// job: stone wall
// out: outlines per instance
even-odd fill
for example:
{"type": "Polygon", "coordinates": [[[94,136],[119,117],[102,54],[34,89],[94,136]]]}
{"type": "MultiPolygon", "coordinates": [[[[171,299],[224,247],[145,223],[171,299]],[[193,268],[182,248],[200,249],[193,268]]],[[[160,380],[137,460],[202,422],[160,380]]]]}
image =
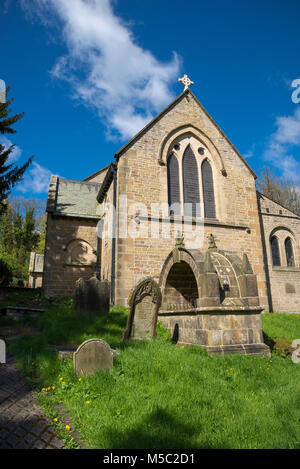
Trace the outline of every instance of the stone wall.
{"type": "Polygon", "coordinates": [[[31,252],[30,257],[29,267],[28,286],[31,288],[41,288],[42,286],[43,277],[44,263],[44,255],[42,254],[38,254],[34,252],[31,252]]]}
{"type": "Polygon", "coordinates": [[[264,257],[266,269],[266,274],[268,282],[269,310],[276,312],[300,312],[300,218],[288,210],[263,195],[258,193],[258,201],[264,246],[264,257]],[[273,235],[277,237],[279,245],[280,257],[281,266],[273,266],[270,241],[273,235]],[[284,243],[287,237],[291,237],[294,254],[294,260],[295,266],[291,267],[287,265],[284,243]]]}
{"type": "Polygon", "coordinates": [[[28,280],[28,287],[31,288],[40,288],[42,287],[43,277],[43,273],[29,273],[28,280]]]}
{"type": "MultiPolygon", "coordinates": [[[[146,204],[150,216],[150,203],[168,203],[166,156],[174,140],[190,136],[200,142],[209,158],[213,170],[217,220],[205,220],[203,251],[208,247],[207,237],[211,232],[216,237],[218,248],[224,250],[247,254],[258,280],[258,286],[261,305],[268,306],[262,246],[259,221],[254,174],[222,132],[192,95],[188,93],[182,95],[176,103],[161,114],[157,120],[128,145],[120,157],[118,163],[118,204],[125,193],[129,204],[137,201],[146,204]]],[[[126,306],[128,294],[132,286],[142,277],[146,275],[158,280],[163,263],[175,244],[175,237],[168,239],[150,239],[142,236],[134,239],[128,237],[117,238],[116,255],[116,279],[115,302],[126,306]]],[[[135,223],[135,214],[129,211],[127,223],[135,223]]],[[[141,224],[146,224],[150,230],[150,221],[140,216],[141,224]]],[[[176,234],[177,228],[175,222],[170,229],[176,234]]],[[[164,221],[156,222],[163,228],[164,221]]],[[[120,209],[118,216],[124,212],[120,209]]]]}
{"type": "Polygon", "coordinates": [[[110,234],[112,231],[113,216],[112,212],[113,202],[113,181],[103,201],[104,219],[104,231],[102,235],[101,244],[101,258],[100,262],[101,268],[101,280],[107,280],[110,282],[112,281],[111,277],[112,259],[113,244],[113,240],[110,234]]]}
{"type": "Polygon", "coordinates": [[[263,354],[270,357],[270,350],[264,343],[262,329],[261,315],[259,313],[235,314],[231,314],[229,310],[227,314],[204,314],[184,315],[160,315],[159,320],[163,325],[169,329],[175,341],[180,345],[199,345],[206,348],[211,353],[221,354],[232,353],[255,354],[263,354]]]}
{"type": "Polygon", "coordinates": [[[46,243],[44,265],[43,290],[44,295],[57,297],[72,296],[75,291],[75,283],[78,278],[82,277],[87,279],[95,274],[97,242],[96,229],[97,220],[88,220],[81,218],[57,217],[48,212],[47,222],[46,243]]]}

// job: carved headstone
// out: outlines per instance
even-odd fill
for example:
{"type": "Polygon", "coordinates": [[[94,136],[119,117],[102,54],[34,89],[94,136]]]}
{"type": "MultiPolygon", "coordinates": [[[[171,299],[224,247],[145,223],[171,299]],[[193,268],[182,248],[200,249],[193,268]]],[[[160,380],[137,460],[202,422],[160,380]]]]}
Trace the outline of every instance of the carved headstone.
{"type": "Polygon", "coordinates": [[[136,340],[143,339],[150,339],[156,336],[156,329],[158,313],[161,304],[162,298],[160,289],[157,283],[151,277],[147,277],[138,282],[132,290],[129,296],[128,303],[130,309],[126,329],[123,338],[126,339],[136,340]]]}
{"type": "Polygon", "coordinates": [[[90,376],[94,374],[100,370],[110,370],[113,365],[113,353],[109,345],[104,341],[100,339],[94,338],[95,339],[90,339],[82,343],[74,353],[73,356],[74,371],[77,376],[90,376]]]}
{"type": "Polygon", "coordinates": [[[110,300],[110,284],[107,280],[100,281],[95,277],[85,280],[81,278],[76,281],[75,290],[75,310],[76,312],[84,315],[88,315],[93,313],[97,313],[101,315],[105,315],[109,312],[110,300]]]}

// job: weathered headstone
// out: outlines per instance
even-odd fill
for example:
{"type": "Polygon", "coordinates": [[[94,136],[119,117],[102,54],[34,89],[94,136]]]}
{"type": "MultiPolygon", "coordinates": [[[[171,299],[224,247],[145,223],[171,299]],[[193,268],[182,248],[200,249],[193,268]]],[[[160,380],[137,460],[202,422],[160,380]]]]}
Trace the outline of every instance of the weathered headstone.
{"type": "Polygon", "coordinates": [[[0,339],[0,364],[5,364],[6,362],[6,345],[4,340],[0,339]]]}
{"type": "Polygon", "coordinates": [[[151,277],[147,277],[139,281],[131,291],[128,301],[129,307],[130,309],[126,329],[123,336],[124,340],[131,339],[131,340],[150,339],[156,336],[156,329],[158,312],[161,305],[162,297],[160,289],[157,283],[151,277]]]}
{"type": "Polygon", "coordinates": [[[97,313],[101,315],[105,315],[109,312],[110,300],[110,284],[107,280],[100,281],[94,276],[87,280],[81,278],[76,281],[75,290],[75,310],[76,312],[84,315],[88,315],[92,313],[97,313]]]}
{"type": "Polygon", "coordinates": [[[104,341],[100,339],[94,338],[95,339],[90,339],[82,343],[74,353],[73,356],[74,371],[76,375],[83,376],[90,376],[94,374],[100,370],[110,370],[113,365],[113,352],[108,344],[104,341]]]}

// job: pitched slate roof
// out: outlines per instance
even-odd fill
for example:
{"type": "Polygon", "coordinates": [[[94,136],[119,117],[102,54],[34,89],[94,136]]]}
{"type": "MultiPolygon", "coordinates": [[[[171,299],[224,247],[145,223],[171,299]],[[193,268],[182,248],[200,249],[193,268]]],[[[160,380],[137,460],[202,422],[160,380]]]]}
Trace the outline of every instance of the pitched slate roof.
{"type": "Polygon", "coordinates": [[[97,219],[101,218],[101,206],[96,200],[101,184],[64,179],[56,176],[52,176],[50,182],[47,209],[47,211],[57,216],[86,218],[97,219]]]}

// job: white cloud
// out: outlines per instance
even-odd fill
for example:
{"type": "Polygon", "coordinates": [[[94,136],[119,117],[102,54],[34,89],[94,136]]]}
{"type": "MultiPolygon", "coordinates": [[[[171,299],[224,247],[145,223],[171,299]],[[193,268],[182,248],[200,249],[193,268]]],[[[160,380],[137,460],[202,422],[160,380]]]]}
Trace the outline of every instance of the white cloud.
{"type": "MultiPolygon", "coordinates": [[[[22,154],[22,150],[16,145],[15,145],[7,160],[6,164],[11,164],[17,161],[21,155],[22,154]]],[[[14,144],[5,136],[0,136],[0,144],[4,146],[6,150],[14,144]]]]}
{"type": "Polygon", "coordinates": [[[250,148],[247,153],[243,155],[245,159],[247,159],[253,157],[255,153],[255,144],[252,144],[250,148]]]}
{"type": "Polygon", "coordinates": [[[22,182],[16,186],[16,190],[25,193],[27,192],[40,194],[48,192],[49,183],[52,172],[48,169],[44,167],[33,161],[25,173],[23,182],[22,182]]]}
{"type": "MultiPolygon", "coordinates": [[[[40,194],[41,193],[48,192],[48,188],[51,174],[52,174],[50,170],[44,167],[33,161],[32,163],[26,171],[24,175],[24,180],[17,184],[15,190],[25,193],[27,192],[40,194]]],[[[16,163],[19,159],[23,151],[17,146],[15,146],[7,161],[7,165],[8,164],[16,163]]],[[[10,140],[4,136],[0,136],[0,144],[4,145],[5,149],[9,148],[13,144],[10,140]]]]}
{"type": "Polygon", "coordinates": [[[282,144],[289,144],[300,145],[300,108],[298,107],[295,111],[294,115],[290,116],[282,116],[277,118],[276,122],[277,126],[277,130],[274,136],[276,141],[282,144]]]}
{"type": "Polygon", "coordinates": [[[82,103],[95,108],[110,132],[115,129],[123,139],[131,137],[137,132],[159,111],[172,100],[173,96],[169,88],[170,84],[176,82],[179,73],[180,59],[174,51],[172,60],[168,62],[161,62],[149,51],[138,45],[129,27],[112,11],[112,0],[21,0],[21,4],[26,11],[36,15],[48,26],[56,21],[58,16],[62,25],[62,34],[64,42],[67,47],[67,52],[64,56],[57,59],[52,71],[54,77],[68,81],[72,86],[75,98],[79,99],[82,103]]]}
{"type": "Polygon", "coordinates": [[[283,177],[288,179],[296,184],[300,184],[300,161],[294,156],[295,152],[299,153],[300,141],[300,108],[298,107],[292,115],[286,116],[281,116],[276,119],[276,131],[271,135],[264,154],[264,158],[269,161],[277,168],[281,171],[283,177]]]}

